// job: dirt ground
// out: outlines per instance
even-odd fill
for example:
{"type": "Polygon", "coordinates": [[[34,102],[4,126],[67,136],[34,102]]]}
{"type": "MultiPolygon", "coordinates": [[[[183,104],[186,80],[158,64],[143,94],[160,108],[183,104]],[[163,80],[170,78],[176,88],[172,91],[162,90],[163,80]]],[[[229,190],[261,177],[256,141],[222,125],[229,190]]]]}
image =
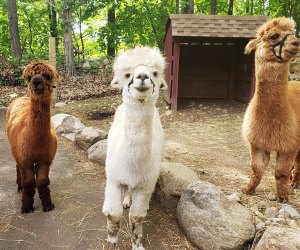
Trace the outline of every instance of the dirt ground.
{"type": "MultiPolygon", "coordinates": [[[[0,187],[0,249],[110,249],[106,242],[105,219],[101,212],[101,207],[103,203],[104,181],[105,177],[103,167],[91,163],[87,160],[86,153],[79,150],[71,143],[60,137],[59,142],[59,149],[55,160],[53,164],[50,177],[52,194],[56,209],[48,213],[41,212],[40,201],[36,197],[35,202],[36,211],[32,214],[21,214],[19,210],[20,204],[20,195],[16,191],[14,162],[11,158],[3,126],[4,116],[2,111],[0,123],[0,174],[1,178],[0,187]]],[[[179,102],[179,109],[177,113],[170,113],[161,97],[158,104],[165,133],[166,143],[163,161],[179,162],[191,167],[201,179],[216,184],[227,194],[239,192],[248,179],[250,171],[248,150],[241,136],[241,126],[246,104],[234,101],[212,100],[190,100],[183,102],[179,102]]],[[[174,212],[164,208],[153,198],[145,227],[145,243],[146,249],[194,249],[177,225],[174,212]]],[[[72,101],[62,108],[55,108],[54,113],[68,113],[80,118],[86,126],[95,126],[108,132],[115,108],[121,101],[119,94],[105,97],[83,100],[72,101]]],[[[275,192],[274,167],[274,154],[271,166],[267,169],[261,184],[257,189],[256,194],[252,196],[241,195],[242,199],[241,203],[247,207],[256,207],[261,200],[268,200],[267,196],[269,192],[275,192]]],[[[125,218],[122,225],[120,249],[130,249],[128,224],[125,218]]],[[[300,210],[300,193],[296,191],[290,198],[290,204],[300,210]]],[[[269,201],[270,205],[281,207],[280,203],[269,201]]]]}

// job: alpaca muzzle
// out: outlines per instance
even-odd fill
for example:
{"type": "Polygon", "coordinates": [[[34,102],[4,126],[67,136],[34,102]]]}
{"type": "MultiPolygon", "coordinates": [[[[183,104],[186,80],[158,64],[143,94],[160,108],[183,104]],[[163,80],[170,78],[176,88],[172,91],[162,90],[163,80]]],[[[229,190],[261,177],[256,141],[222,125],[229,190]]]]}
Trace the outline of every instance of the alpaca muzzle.
{"type": "Polygon", "coordinates": [[[293,33],[289,33],[291,34],[286,34],[280,41],[271,46],[271,49],[274,55],[281,61],[282,61],[282,49],[286,40],[289,37],[287,36],[294,35],[293,33]],[[279,47],[279,53],[277,56],[275,49],[278,45],[279,47]]]}

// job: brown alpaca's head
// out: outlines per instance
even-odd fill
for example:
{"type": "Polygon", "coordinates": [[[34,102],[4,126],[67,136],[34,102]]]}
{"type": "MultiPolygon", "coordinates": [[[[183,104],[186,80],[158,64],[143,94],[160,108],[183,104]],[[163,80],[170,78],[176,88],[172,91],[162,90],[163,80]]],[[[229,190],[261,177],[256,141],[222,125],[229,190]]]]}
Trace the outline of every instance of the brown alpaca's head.
{"type": "Polygon", "coordinates": [[[253,51],[255,51],[256,59],[263,61],[274,62],[286,62],[293,58],[298,52],[300,43],[298,38],[294,35],[295,29],[295,24],[292,19],[283,17],[272,19],[263,24],[258,30],[255,39],[250,40],[245,49],[245,53],[249,54],[253,51]]]}
{"type": "Polygon", "coordinates": [[[23,71],[23,72],[22,76],[25,81],[27,84],[30,93],[32,97],[41,98],[50,97],[54,87],[56,87],[55,84],[59,77],[57,71],[51,66],[45,62],[43,61],[37,61],[39,62],[34,61],[27,65],[23,71]]]}

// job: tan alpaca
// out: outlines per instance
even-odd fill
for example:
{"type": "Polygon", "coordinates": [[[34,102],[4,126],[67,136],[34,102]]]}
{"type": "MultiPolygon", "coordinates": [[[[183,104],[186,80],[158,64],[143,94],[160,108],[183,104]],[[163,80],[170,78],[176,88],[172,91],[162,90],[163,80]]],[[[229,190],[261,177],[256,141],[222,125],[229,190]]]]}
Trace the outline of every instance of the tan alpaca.
{"type": "Polygon", "coordinates": [[[289,61],[299,52],[299,39],[295,37],[294,33],[295,23],[290,19],[282,17],[274,19],[268,21],[260,27],[255,38],[248,43],[245,49],[246,54],[255,50],[256,87],[254,96],[249,105],[246,111],[243,124],[243,135],[250,147],[252,175],[248,184],[244,187],[243,192],[247,194],[252,194],[260,183],[263,173],[268,165],[271,151],[277,152],[275,173],[278,201],[284,202],[288,200],[288,184],[293,164],[294,167],[291,179],[294,187],[299,187],[300,170],[300,83],[294,82],[288,82],[289,61]]]}

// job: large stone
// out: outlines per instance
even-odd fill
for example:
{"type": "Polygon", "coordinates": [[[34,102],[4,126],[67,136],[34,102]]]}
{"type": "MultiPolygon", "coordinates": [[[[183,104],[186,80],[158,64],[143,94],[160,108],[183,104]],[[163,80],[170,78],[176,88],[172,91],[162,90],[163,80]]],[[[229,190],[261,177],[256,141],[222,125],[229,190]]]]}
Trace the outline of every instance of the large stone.
{"type": "Polygon", "coordinates": [[[158,180],[157,190],[156,190],[155,194],[164,206],[176,208],[178,201],[184,190],[189,184],[195,181],[198,181],[199,179],[196,173],[190,168],[180,163],[166,162],[162,162],[160,176],[158,180]]]}
{"type": "Polygon", "coordinates": [[[300,248],[300,230],[295,228],[283,227],[275,226],[271,226],[267,228],[262,237],[258,243],[255,247],[254,250],[264,250],[268,249],[273,250],[299,250],[300,248]]]}
{"type": "Polygon", "coordinates": [[[224,195],[220,189],[213,184],[202,181],[198,181],[190,184],[180,198],[177,209],[177,216],[179,224],[190,240],[200,249],[206,250],[233,249],[237,250],[241,249],[250,241],[255,237],[255,227],[251,213],[248,209],[239,204],[238,202],[230,200],[224,195]]]}
{"type": "Polygon", "coordinates": [[[95,163],[97,163],[103,166],[105,165],[105,163],[107,152],[107,139],[103,139],[105,140],[101,140],[92,145],[88,150],[88,159],[95,163]]]}
{"type": "Polygon", "coordinates": [[[60,134],[66,138],[72,141],[75,141],[75,133],[81,130],[85,127],[78,118],[75,118],[74,116],[62,113],[63,114],[59,114],[52,116],[52,120],[54,124],[54,126],[58,134],[60,134]]]}
{"type": "Polygon", "coordinates": [[[99,129],[92,127],[85,127],[77,132],[75,135],[75,143],[80,147],[83,149],[87,149],[94,144],[99,141],[107,138],[107,133],[99,129]]]}
{"type": "Polygon", "coordinates": [[[300,218],[300,214],[299,213],[296,209],[289,205],[287,205],[283,206],[280,210],[280,212],[284,212],[288,213],[291,218],[295,220],[300,218]]]}

